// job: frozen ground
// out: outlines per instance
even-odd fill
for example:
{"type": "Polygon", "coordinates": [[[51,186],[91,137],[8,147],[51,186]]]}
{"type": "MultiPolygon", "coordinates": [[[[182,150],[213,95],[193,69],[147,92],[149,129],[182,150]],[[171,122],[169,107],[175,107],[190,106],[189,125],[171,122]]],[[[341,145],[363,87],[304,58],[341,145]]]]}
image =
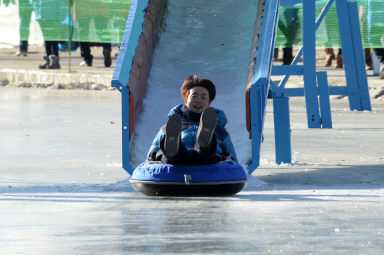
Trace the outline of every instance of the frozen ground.
{"type": "Polygon", "coordinates": [[[349,112],[345,100],[333,100],[333,129],[325,130],[305,128],[305,113],[302,100],[291,100],[292,142],[295,162],[291,165],[274,165],[273,131],[270,107],[268,110],[262,159],[262,166],[255,171],[244,191],[232,197],[216,198],[150,198],[133,191],[128,182],[128,175],[121,169],[120,128],[120,95],[113,91],[63,91],[42,89],[0,88],[1,131],[0,136],[0,240],[1,254],[175,254],[381,254],[384,247],[384,195],[383,136],[384,104],[377,104],[372,112],[349,112]]]}
{"type": "MultiPolygon", "coordinates": [[[[290,101],[292,137],[293,164],[279,165],[274,164],[274,148],[272,111],[270,101],[267,111],[261,166],[250,177],[246,189],[233,197],[215,198],[150,198],[133,191],[128,181],[128,175],[121,169],[121,135],[120,96],[117,91],[95,91],[39,89],[24,89],[12,87],[0,87],[0,245],[2,254],[209,254],[380,254],[384,248],[384,105],[382,100],[372,100],[373,108],[372,112],[349,112],[346,99],[332,100],[333,129],[307,129],[304,101],[296,98],[290,101]]],[[[168,23],[156,52],[147,95],[135,136],[134,165],[143,160],[153,136],[164,121],[169,108],[180,102],[179,87],[183,79],[192,72],[212,79],[218,87],[218,96],[213,106],[224,109],[229,119],[228,127],[242,164],[249,158],[249,142],[245,128],[243,93],[248,60],[250,35],[247,31],[252,30],[253,1],[222,1],[221,10],[213,7],[214,1],[190,1],[170,1],[170,8],[178,8],[185,13],[169,12],[168,23]],[[206,30],[207,26],[218,21],[226,31],[206,30]],[[182,34],[178,30],[180,25],[187,29],[182,34]],[[204,45],[208,45],[210,50],[205,50],[204,45]]]]}

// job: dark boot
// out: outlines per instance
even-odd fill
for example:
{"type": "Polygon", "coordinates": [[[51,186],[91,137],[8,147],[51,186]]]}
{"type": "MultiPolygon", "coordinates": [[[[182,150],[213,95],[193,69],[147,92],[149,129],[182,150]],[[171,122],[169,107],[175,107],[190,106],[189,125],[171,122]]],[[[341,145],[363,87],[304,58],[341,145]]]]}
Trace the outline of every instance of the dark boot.
{"type": "Polygon", "coordinates": [[[342,54],[340,51],[337,53],[336,60],[335,68],[343,68],[343,59],[342,54]]]}
{"type": "Polygon", "coordinates": [[[60,69],[59,57],[55,55],[50,55],[49,57],[50,63],[47,68],[50,69],[60,69]]]}
{"type": "Polygon", "coordinates": [[[198,148],[197,149],[201,151],[202,150],[206,150],[211,143],[211,142],[216,125],[217,118],[216,115],[216,111],[213,107],[209,107],[204,110],[205,111],[201,114],[199,128],[198,127],[197,135],[196,144],[198,148]]]}
{"type": "Polygon", "coordinates": [[[86,66],[84,65],[88,66],[92,66],[93,60],[93,55],[90,55],[82,58],[84,59],[80,64],[80,66],[86,66]]]}
{"type": "Polygon", "coordinates": [[[109,50],[103,50],[104,59],[104,63],[105,67],[110,67],[112,62],[111,57],[111,51],[109,50]]]}
{"type": "Polygon", "coordinates": [[[332,65],[332,60],[336,59],[335,58],[335,56],[333,48],[326,48],[325,50],[326,56],[326,60],[325,67],[328,67],[332,65]]]}
{"type": "Polygon", "coordinates": [[[286,47],[288,48],[283,48],[283,65],[290,65],[292,63],[293,57],[293,48],[291,47],[286,47]]]}
{"type": "Polygon", "coordinates": [[[16,56],[22,56],[26,57],[28,54],[28,40],[23,40],[21,42],[20,40],[19,50],[16,52],[16,56]]]}
{"type": "Polygon", "coordinates": [[[46,63],[44,63],[41,65],[39,65],[40,70],[41,69],[45,69],[49,66],[50,62],[50,60],[48,56],[44,56],[42,57],[45,62],[46,63]]]}
{"type": "Polygon", "coordinates": [[[166,158],[171,159],[175,157],[179,151],[180,149],[181,137],[182,125],[182,121],[180,117],[176,115],[172,115],[168,120],[165,129],[164,151],[166,158]]]}
{"type": "Polygon", "coordinates": [[[93,55],[89,55],[85,60],[87,66],[92,66],[93,62],[93,55]]]}
{"type": "Polygon", "coordinates": [[[279,48],[274,48],[273,59],[275,61],[279,60],[278,59],[279,52],[279,48]]]}
{"type": "Polygon", "coordinates": [[[367,67],[368,70],[372,70],[373,69],[373,65],[372,60],[370,48],[364,48],[365,63],[367,67]]]}

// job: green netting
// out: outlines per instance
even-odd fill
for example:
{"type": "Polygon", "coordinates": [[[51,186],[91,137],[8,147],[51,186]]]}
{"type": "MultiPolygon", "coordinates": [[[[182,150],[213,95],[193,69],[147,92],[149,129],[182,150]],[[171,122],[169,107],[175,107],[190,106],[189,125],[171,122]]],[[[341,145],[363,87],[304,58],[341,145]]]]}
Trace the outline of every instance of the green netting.
{"type": "MultiPolygon", "coordinates": [[[[73,41],[107,42],[116,43],[120,43],[124,32],[126,20],[128,16],[131,0],[17,0],[1,0],[3,5],[16,4],[19,8],[19,16],[10,17],[16,19],[20,19],[20,36],[21,40],[27,40],[29,36],[29,26],[32,12],[34,12],[36,18],[40,25],[45,40],[54,40],[69,41],[69,37],[73,41]]],[[[359,8],[360,22],[364,48],[374,48],[383,47],[384,35],[384,0],[357,0],[359,4],[359,8]]],[[[280,11],[279,22],[276,45],[278,47],[288,47],[301,44],[302,26],[302,4],[297,4],[290,6],[283,6],[280,11]]],[[[340,42],[336,10],[334,2],[327,15],[318,29],[316,36],[318,47],[340,47],[340,42]]],[[[317,10],[318,15],[328,1],[326,0],[316,0],[317,10]]]]}
{"type": "MultiPolygon", "coordinates": [[[[384,0],[357,0],[359,7],[360,24],[363,44],[365,48],[378,48],[383,47],[384,43],[384,0]]],[[[302,26],[302,3],[289,6],[282,6],[279,15],[279,23],[276,42],[276,47],[289,47],[293,45],[301,44],[302,26]]],[[[325,47],[329,48],[334,47],[340,47],[340,39],[338,27],[338,23],[335,0],[334,1],[325,18],[318,29],[316,35],[316,43],[318,47],[325,47]]],[[[328,1],[324,0],[318,0],[316,3],[316,10],[318,16],[328,1]]]]}
{"type": "Polygon", "coordinates": [[[28,40],[31,15],[34,11],[35,20],[39,23],[44,39],[49,41],[50,40],[69,41],[69,37],[73,41],[107,42],[110,43],[120,43],[124,32],[126,22],[131,4],[131,0],[19,0],[15,2],[11,0],[3,0],[3,5],[16,4],[19,8],[19,17],[13,17],[20,20],[20,40],[28,40]]]}

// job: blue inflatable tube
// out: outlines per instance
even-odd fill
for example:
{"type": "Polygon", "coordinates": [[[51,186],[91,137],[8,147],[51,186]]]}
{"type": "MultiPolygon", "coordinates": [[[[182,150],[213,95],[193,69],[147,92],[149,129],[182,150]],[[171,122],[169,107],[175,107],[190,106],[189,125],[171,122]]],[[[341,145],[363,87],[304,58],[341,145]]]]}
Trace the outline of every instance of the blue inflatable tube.
{"type": "Polygon", "coordinates": [[[134,189],[148,196],[226,196],[233,195],[241,191],[245,186],[247,182],[247,174],[241,165],[231,161],[224,161],[216,164],[202,165],[176,165],[164,164],[157,162],[145,162],[139,165],[134,171],[131,177],[130,181],[134,189]]]}

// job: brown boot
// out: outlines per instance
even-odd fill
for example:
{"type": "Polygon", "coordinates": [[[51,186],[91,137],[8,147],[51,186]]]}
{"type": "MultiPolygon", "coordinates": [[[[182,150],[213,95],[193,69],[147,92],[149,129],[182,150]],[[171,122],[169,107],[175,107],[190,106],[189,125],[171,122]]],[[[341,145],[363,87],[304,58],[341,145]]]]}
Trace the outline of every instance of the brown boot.
{"type": "Polygon", "coordinates": [[[335,68],[343,68],[343,60],[342,53],[340,52],[337,53],[335,68]]]}
{"type": "Polygon", "coordinates": [[[364,48],[365,63],[367,67],[368,70],[372,70],[373,68],[371,53],[370,48],[364,48]]]}
{"type": "Polygon", "coordinates": [[[327,67],[331,66],[332,62],[333,59],[334,61],[335,57],[335,56],[333,48],[326,48],[325,50],[326,56],[326,60],[325,67],[327,67]]]}

